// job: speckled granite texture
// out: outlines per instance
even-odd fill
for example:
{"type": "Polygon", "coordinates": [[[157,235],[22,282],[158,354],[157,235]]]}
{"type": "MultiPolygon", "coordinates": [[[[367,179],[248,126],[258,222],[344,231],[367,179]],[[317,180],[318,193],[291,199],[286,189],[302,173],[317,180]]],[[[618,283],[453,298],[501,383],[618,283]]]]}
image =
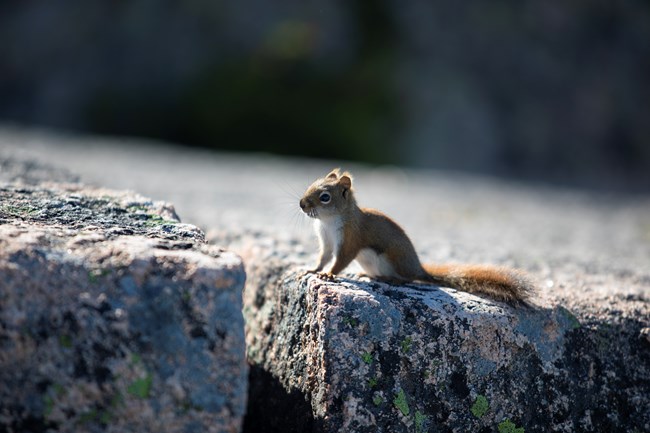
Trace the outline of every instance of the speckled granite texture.
{"type": "Polygon", "coordinates": [[[638,334],[643,317],[606,325],[581,324],[574,314],[561,305],[514,308],[458,291],[419,284],[393,286],[348,274],[331,283],[304,272],[307,267],[274,259],[278,246],[265,251],[257,247],[246,256],[248,281],[244,297],[247,349],[253,368],[269,373],[251,386],[251,395],[258,399],[254,405],[249,404],[248,431],[256,431],[263,426],[254,421],[263,419],[268,431],[357,432],[578,432],[647,431],[650,424],[650,344],[638,334]],[[266,412],[264,393],[255,387],[271,388],[279,386],[286,390],[284,409],[277,401],[266,412]],[[302,416],[297,416],[290,393],[299,394],[309,402],[302,416]]]}
{"type": "Polygon", "coordinates": [[[0,185],[0,384],[0,431],[15,432],[70,431],[81,432],[239,432],[245,409],[248,370],[245,362],[241,292],[245,278],[241,260],[234,254],[204,243],[203,233],[194,226],[180,223],[172,206],[129,193],[91,188],[76,184],[0,185]]]}

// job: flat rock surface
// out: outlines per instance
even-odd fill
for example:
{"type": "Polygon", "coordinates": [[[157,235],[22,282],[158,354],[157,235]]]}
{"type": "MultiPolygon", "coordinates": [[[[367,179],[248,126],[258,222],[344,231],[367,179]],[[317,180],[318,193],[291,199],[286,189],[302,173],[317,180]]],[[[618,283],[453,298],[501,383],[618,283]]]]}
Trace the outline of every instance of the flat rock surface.
{"type": "MultiPolygon", "coordinates": [[[[69,184],[38,183],[41,175],[18,178],[31,182],[0,185],[0,396],[0,432],[57,431],[172,432],[185,431],[239,432],[243,418],[247,385],[241,295],[245,277],[240,257],[205,243],[202,231],[179,221],[172,206],[134,194],[69,184]]],[[[46,165],[37,170],[48,177],[46,165]]]]}
{"type": "MultiPolygon", "coordinates": [[[[380,209],[404,226],[425,262],[477,262],[510,265],[526,269],[538,283],[538,303],[559,303],[570,309],[583,321],[616,321],[626,317],[648,318],[650,314],[650,195],[611,194],[532,185],[455,173],[407,171],[391,167],[375,168],[343,164],[355,177],[355,187],[360,205],[380,209]]],[[[299,212],[298,200],[304,189],[313,181],[341,162],[314,161],[257,155],[224,154],[176,147],[164,143],[130,139],[67,135],[5,127],[0,130],[0,158],[44,164],[79,175],[84,182],[122,190],[135,190],[157,200],[171,201],[182,220],[201,227],[213,242],[227,246],[243,234],[253,239],[271,234],[273,238],[295,243],[296,250],[308,254],[304,262],[315,263],[317,246],[310,222],[299,212]]]]}

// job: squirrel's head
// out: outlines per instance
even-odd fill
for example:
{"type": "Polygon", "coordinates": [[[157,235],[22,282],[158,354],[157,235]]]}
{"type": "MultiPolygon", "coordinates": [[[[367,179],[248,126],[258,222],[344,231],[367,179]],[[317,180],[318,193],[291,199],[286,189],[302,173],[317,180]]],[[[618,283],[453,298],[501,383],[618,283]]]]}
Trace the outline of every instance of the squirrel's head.
{"type": "Polygon", "coordinates": [[[310,217],[320,219],[337,216],[346,211],[349,207],[355,203],[352,188],[352,176],[347,172],[341,173],[339,168],[333,170],[325,177],[317,180],[307,189],[299,203],[302,211],[310,217]]]}

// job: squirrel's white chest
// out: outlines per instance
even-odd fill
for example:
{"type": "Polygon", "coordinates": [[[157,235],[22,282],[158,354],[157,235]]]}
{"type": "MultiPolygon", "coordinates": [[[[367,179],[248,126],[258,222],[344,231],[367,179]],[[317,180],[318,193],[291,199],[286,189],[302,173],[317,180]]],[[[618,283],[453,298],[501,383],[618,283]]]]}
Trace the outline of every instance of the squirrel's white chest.
{"type": "MultiPolygon", "coordinates": [[[[341,218],[335,217],[324,220],[315,220],[315,228],[320,241],[322,249],[332,253],[336,256],[343,241],[343,222],[341,218]]],[[[393,266],[384,254],[378,254],[370,248],[365,248],[360,250],[355,258],[366,274],[372,277],[392,277],[396,276],[393,266]]]]}
{"type": "Polygon", "coordinates": [[[323,247],[334,252],[336,254],[343,240],[343,222],[341,217],[333,217],[326,220],[315,220],[315,226],[316,232],[323,247]]]}

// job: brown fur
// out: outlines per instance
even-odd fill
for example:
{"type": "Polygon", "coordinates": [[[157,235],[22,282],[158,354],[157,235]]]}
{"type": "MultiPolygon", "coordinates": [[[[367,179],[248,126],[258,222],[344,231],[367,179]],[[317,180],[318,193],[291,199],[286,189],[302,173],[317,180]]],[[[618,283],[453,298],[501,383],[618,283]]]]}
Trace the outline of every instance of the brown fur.
{"type": "Polygon", "coordinates": [[[425,281],[472,293],[486,295],[494,299],[511,303],[524,303],[532,291],[532,286],[521,271],[502,267],[483,265],[422,265],[410,240],[401,227],[390,218],[377,210],[358,207],[352,188],[352,176],[348,173],[335,169],[325,177],[314,182],[307,190],[300,201],[300,207],[308,215],[319,220],[325,229],[318,233],[321,243],[321,253],[318,265],[314,271],[321,272],[325,265],[335,256],[334,263],[328,275],[336,275],[348,266],[359,254],[361,250],[369,249],[389,263],[390,275],[377,275],[378,278],[402,281],[425,281]],[[321,199],[324,193],[328,193],[331,199],[324,203],[321,199]]]}
{"type": "Polygon", "coordinates": [[[470,293],[487,295],[492,298],[510,303],[516,303],[525,302],[532,292],[532,286],[525,274],[521,271],[504,267],[482,265],[424,264],[423,267],[429,278],[424,280],[450,287],[470,293]]]}

